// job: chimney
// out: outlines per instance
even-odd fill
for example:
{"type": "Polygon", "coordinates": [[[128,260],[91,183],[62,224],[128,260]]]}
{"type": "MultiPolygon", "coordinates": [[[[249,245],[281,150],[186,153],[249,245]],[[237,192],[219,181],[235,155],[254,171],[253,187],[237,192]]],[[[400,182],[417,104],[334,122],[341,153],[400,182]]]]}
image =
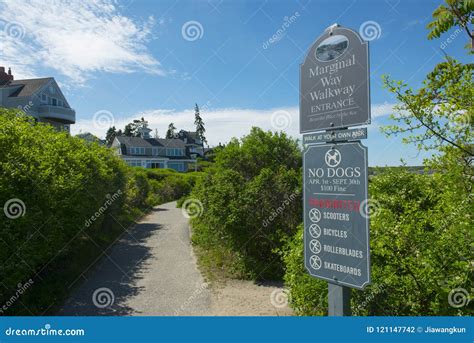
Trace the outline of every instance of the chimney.
{"type": "Polygon", "coordinates": [[[13,75],[12,75],[10,67],[8,70],[8,75],[5,71],[5,67],[1,66],[0,67],[0,85],[4,85],[8,83],[14,79],[13,75]]]}

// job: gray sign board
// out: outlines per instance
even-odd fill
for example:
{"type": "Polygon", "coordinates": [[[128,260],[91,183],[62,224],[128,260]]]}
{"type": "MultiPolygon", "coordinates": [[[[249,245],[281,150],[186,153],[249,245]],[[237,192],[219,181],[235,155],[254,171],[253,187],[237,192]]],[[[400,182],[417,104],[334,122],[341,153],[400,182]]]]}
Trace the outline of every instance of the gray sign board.
{"type": "Polygon", "coordinates": [[[359,142],[346,142],[309,145],[304,152],[303,162],[304,174],[304,244],[305,266],[310,275],[338,285],[362,289],[370,283],[370,260],[369,231],[367,177],[367,149],[359,142]]]}
{"type": "Polygon", "coordinates": [[[359,34],[349,29],[340,27],[334,27],[326,30],[315,42],[311,47],[303,63],[300,67],[300,132],[305,133],[366,124],[370,123],[369,63],[368,56],[368,43],[362,40],[359,34]]]}
{"type": "Polygon", "coordinates": [[[308,134],[303,135],[303,144],[310,144],[327,142],[340,141],[358,140],[367,138],[367,128],[355,128],[357,129],[336,130],[323,132],[319,132],[308,134]]]}

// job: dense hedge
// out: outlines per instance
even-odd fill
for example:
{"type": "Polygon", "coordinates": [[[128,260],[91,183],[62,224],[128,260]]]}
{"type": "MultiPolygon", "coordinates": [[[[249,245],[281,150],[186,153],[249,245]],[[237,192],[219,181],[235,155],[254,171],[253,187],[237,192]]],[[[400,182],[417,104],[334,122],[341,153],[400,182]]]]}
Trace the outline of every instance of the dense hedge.
{"type": "Polygon", "coordinates": [[[1,211],[0,236],[0,314],[42,314],[46,310],[51,311],[68,292],[71,285],[133,221],[138,219],[154,204],[177,199],[189,192],[197,176],[175,173],[167,170],[151,171],[129,167],[109,149],[64,133],[58,133],[50,126],[35,122],[30,118],[15,111],[0,108],[0,205],[11,205],[1,211]]]}
{"type": "MultiPolygon", "coordinates": [[[[258,279],[283,277],[290,294],[290,303],[297,313],[303,315],[327,315],[327,282],[311,278],[303,266],[303,240],[300,166],[301,156],[295,143],[284,135],[266,132],[254,128],[251,133],[240,141],[234,140],[215,155],[215,165],[207,170],[192,192],[191,197],[203,203],[203,213],[193,221],[193,241],[196,245],[201,264],[210,274],[221,273],[225,276],[258,279]]],[[[433,165],[428,173],[415,172],[407,168],[381,168],[374,171],[369,183],[370,200],[375,210],[371,218],[371,242],[372,284],[363,291],[353,291],[352,310],[355,315],[441,315],[472,314],[473,302],[468,306],[456,306],[463,295],[452,293],[457,289],[471,291],[472,270],[470,266],[472,259],[472,197],[468,197],[473,182],[451,163],[437,171],[433,165]]],[[[438,166],[445,166],[441,161],[437,161],[438,166]]]]}
{"type": "MultiPolygon", "coordinates": [[[[377,176],[371,179],[369,190],[375,209],[371,219],[371,242],[372,284],[363,291],[352,290],[352,311],[356,315],[465,315],[474,313],[472,305],[456,307],[451,305],[448,299],[455,303],[461,301],[450,291],[461,288],[467,290],[471,289],[472,272],[470,268],[472,233],[472,210],[467,197],[463,198],[464,191],[458,189],[441,174],[425,175],[410,173],[401,169],[392,169],[385,172],[380,171],[377,176]]],[[[327,283],[310,277],[303,267],[303,231],[301,226],[299,231],[287,245],[284,255],[286,266],[285,282],[290,292],[292,305],[299,315],[322,315],[327,313],[327,283]]]]}
{"type": "Polygon", "coordinates": [[[276,252],[282,245],[282,238],[292,236],[301,217],[300,154],[296,142],[289,138],[283,133],[272,133],[253,128],[250,134],[240,141],[233,140],[217,154],[214,165],[206,170],[205,176],[198,182],[190,197],[201,202],[204,209],[201,215],[193,220],[193,243],[206,251],[201,257],[201,262],[215,270],[224,270],[233,276],[257,279],[282,277],[283,265],[280,257],[276,252]]]}

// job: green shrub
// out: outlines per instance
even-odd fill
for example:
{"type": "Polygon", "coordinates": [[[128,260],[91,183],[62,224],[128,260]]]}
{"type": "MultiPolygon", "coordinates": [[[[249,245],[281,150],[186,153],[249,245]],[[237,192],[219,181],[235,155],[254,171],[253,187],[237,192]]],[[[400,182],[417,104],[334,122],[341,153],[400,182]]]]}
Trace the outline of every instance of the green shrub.
{"type": "Polygon", "coordinates": [[[283,271],[281,259],[276,252],[281,246],[285,237],[292,235],[301,217],[300,154],[296,142],[289,138],[283,133],[266,132],[254,127],[250,134],[240,141],[234,140],[216,154],[215,164],[206,171],[203,177],[199,180],[190,197],[201,202],[204,209],[202,215],[193,220],[193,242],[213,256],[213,264],[210,269],[225,269],[234,271],[235,276],[257,279],[281,278],[283,271]],[[216,264],[220,260],[222,265],[216,264]]]}

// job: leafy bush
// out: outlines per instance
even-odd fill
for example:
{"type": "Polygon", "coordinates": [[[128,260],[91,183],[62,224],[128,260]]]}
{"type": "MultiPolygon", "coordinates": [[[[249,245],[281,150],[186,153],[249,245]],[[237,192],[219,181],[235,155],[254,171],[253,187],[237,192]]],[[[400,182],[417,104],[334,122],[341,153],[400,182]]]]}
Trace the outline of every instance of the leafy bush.
{"type": "MultiPolygon", "coordinates": [[[[15,110],[0,109],[0,200],[2,208],[9,200],[18,199],[25,204],[24,215],[15,219],[7,218],[7,212],[3,212],[0,227],[0,314],[43,314],[47,308],[50,312],[67,295],[69,288],[102,254],[132,222],[138,219],[154,204],[178,199],[189,192],[197,177],[195,173],[181,174],[167,170],[149,170],[129,167],[109,149],[62,132],[56,132],[51,126],[36,122],[15,110]],[[21,295],[21,300],[15,298],[19,288],[31,279],[35,284],[21,295]]],[[[13,207],[10,213],[15,214],[13,207]]]]}
{"type": "Polygon", "coordinates": [[[208,169],[196,185],[190,197],[202,202],[204,210],[202,215],[193,220],[193,242],[206,251],[207,255],[213,257],[208,261],[213,269],[226,269],[236,276],[257,279],[281,277],[283,270],[280,257],[276,252],[281,245],[284,238],[293,234],[295,228],[301,217],[300,154],[296,142],[287,137],[284,133],[265,132],[257,128],[253,128],[249,135],[239,141],[235,139],[217,153],[214,165],[208,169]]]}
{"type": "MultiPolygon", "coordinates": [[[[470,242],[472,242],[472,205],[465,193],[453,187],[446,174],[420,175],[407,172],[402,169],[392,169],[387,172],[382,172],[372,179],[369,188],[372,200],[377,208],[371,219],[371,244],[372,284],[363,291],[352,290],[352,310],[355,315],[463,315],[472,314],[472,305],[459,308],[451,306],[448,300],[450,291],[457,288],[471,289],[472,272],[470,268],[470,242]]],[[[324,315],[327,310],[327,283],[310,277],[303,267],[303,235],[301,226],[298,233],[289,241],[283,254],[286,266],[285,282],[290,291],[292,305],[300,315],[324,315]]]]}

